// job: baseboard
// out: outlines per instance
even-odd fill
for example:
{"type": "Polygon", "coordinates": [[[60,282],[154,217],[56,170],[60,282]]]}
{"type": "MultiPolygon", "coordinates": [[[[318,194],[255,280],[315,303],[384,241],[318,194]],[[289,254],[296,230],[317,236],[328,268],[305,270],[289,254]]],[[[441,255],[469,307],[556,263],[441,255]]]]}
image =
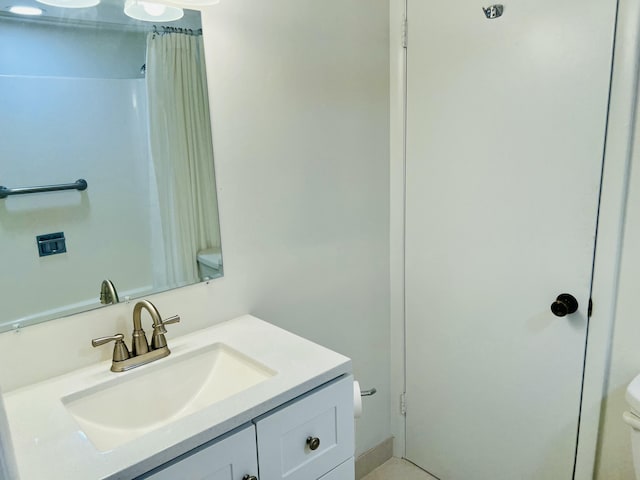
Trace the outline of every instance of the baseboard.
{"type": "Polygon", "coordinates": [[[356,459],[355,466],[355,480],[359,480],[391,458],[393,451],[393,437],[388,438],[376,446],[361,455],[356,459]]]}

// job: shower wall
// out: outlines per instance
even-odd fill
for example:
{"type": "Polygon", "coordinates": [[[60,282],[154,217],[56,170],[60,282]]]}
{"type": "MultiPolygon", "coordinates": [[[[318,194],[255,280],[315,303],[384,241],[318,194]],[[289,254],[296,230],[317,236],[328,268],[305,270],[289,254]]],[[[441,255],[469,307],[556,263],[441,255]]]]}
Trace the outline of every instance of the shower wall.
{"type": "Polygon", "coordinates": [[[11,75],[25,75],[90,78],[118,78],[122,79],[141,78],[140,69],[145,57],[145,33],[71,24],[66,26],[15,20],[9,20],[5,17],[0,17],[0,73],[11,75]]]}
{"type": "Polygon", "coordinates": [[[11,187],[67,183],[84,177],[90,185],[85,192],[69,191],[10,197],[0,201],[0,242],[3,274],[0,278],[0,288],[13,301],[4,303],[0,324],[26,318],[38,311],[44,317],[55,317],[98,304],[99,283],[106,278],[112,279],[122,294],[148,291],[151,285],[149,171],[148,145],[141,138],[147,138],[145,83],[139,72],[144,56],[144,35],[139,33],[125,35],[126,39],[108,42],[111,32],[98,33],[90,29],[75,29],[72,36],[63,35],[61,29],[48,26],[18,29],[11,23],[0,31],[0,104],[4,113],[0,118],[3,140],[0,145],[0,184],[11,187]],[[43,257],[38,256],[36,235],[65,232],[68,253],[43,257]],[[99,55],[110,43],[112,54],[99,55]],[[122,60],[115,49],[124,53],[122,60]]]}

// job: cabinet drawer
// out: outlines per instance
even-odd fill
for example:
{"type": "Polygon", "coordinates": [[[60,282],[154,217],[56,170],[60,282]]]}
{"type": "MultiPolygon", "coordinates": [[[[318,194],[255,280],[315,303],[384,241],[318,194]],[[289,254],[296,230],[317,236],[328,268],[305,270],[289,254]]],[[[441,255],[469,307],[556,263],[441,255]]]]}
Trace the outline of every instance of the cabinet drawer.
{"type": "Polygon", "coordinates": [[[354,459],[352,456],[351,458],[325,475],[318,480],[354,480],[355,474],[355,464],[354,459]]]}
{"type": "Polygon", "coordinates": [[[348,376],[305,396],[256,422],[260,468],[260,480],[307,480],[319,478],[353,456],[354,450],[353,389],[353,376],[348,376]],[[315,445],[309,445],[308,439],[319,439],[319,444],[314,450],[315,445]]]}
{"type": "Polygon", "coordinates": [[[251,425],[231,434],[222,437],[200,447],[140,477],[135,480],[176,480],[180,479],[199,480],[242,480],[245,475],[257,475],[258,469],[257,464],[255,440],[255,427],[251,425]]]}

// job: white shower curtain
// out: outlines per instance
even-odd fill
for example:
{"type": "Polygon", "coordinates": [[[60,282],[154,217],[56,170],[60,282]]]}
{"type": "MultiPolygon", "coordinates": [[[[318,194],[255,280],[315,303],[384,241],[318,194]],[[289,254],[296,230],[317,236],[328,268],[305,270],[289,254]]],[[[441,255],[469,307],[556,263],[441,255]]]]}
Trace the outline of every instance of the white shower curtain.
{"type": "Polygon", "coordinates": [[[188,284],[198,280],[197,255],[198,250],[220,246],[220,242],[211,129],[202,36],[177,33],[158,34],[152,33],[147,36],[147,57],[146,70],[151,154],[157,183],[164,252],[166,263],[165,275],[156,279],[156,286],[188,284]]]}

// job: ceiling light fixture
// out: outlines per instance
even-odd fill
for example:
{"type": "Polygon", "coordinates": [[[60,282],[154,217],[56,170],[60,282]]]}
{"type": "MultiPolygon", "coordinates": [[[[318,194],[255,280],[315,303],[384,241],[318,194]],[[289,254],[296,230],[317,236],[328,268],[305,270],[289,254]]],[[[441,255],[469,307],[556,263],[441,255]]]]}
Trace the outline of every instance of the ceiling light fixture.
{"type": "Polygon", "coordinates": [[[99,4],[101,0],[37,0],[38,2],[46,5],[64,8],[86,8],[95,6],[99,4]]]}
{"type": "Polygon", "coordinates": [[[42,9],[35,7],[27,6],[15,5],[10,7],[9,6],[9,11],[14,14],[23,15],[35,16],[40,15],[43,13],[42,9]]]}
{"type": "Polygon", "coordinates": [[[125,15],[138,20],[153,22],[168,22],[177,20],[183,17],[184,13],[182,9],[177,7],[143,0],[126,0],[124,8],[125,15]]]}

